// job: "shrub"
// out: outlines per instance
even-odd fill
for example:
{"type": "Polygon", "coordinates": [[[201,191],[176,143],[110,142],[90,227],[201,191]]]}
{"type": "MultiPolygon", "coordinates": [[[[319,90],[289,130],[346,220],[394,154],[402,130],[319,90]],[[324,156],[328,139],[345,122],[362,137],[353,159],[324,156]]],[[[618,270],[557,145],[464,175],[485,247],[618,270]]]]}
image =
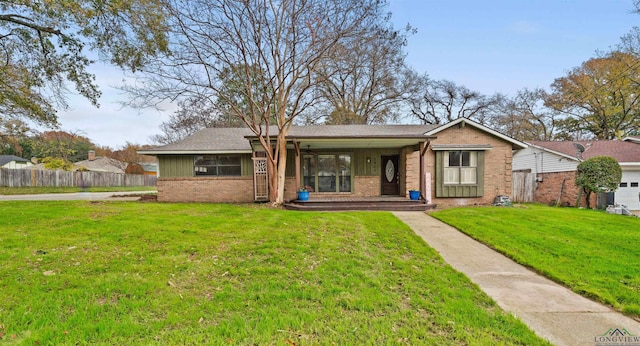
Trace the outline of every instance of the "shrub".
{"type": "Polygon", "coordinates": [[[614,191],[618,188],[622,174],[620,166],[614,158],[607,156],[595,156],[580,163],[577,168],[576,180],[575,184],[583,189],[586,194],[587,207],[589,207],[589,199],[591,192],[614,191]]]}

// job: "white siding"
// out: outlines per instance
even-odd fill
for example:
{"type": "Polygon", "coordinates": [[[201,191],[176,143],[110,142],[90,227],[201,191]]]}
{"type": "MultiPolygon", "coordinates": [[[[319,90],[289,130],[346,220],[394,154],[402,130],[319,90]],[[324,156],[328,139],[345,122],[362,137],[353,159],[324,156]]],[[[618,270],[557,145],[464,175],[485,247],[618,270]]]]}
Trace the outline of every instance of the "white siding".
{"type": "Polygon", "coordinates": [[[640,210],[640,170],[623,170],[622,175],[621,183],[626,183],[627,187],[619,187],[615,192],[615,204],[622,204],[626,206],[631,210],[640,210]],[[634,182],[636,186],[631,186],[634,182]]]}
{"type": "Polygon", "coordinates": [[[512,171],[516,171],[530,169],[532,173],[547,173],[556,172],[575,171],[579,162],[576,160],[572,160],[562,156],[536,148],[530,145],[528,148],[520,150],[513,155],[512,171]]]}
{"type": "Polygon", "coordinates": [[[17,169],[21,169],[30,167],[33,164],[30,162],[21,162],[11,161],[0,167],[0,168],[17,169]]]}

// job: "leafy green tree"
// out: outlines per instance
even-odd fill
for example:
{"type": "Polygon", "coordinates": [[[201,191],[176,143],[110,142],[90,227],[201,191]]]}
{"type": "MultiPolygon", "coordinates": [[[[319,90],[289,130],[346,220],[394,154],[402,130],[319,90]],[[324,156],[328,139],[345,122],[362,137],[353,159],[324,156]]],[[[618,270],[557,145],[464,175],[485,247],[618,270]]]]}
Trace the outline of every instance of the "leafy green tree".
{"type": "Polygon", "coordinates": [[[23,121],[16,119],[10,119],[4,122],[0,115],[0,154],[11,155],[15,155],[24,157],[25,149],[23,145],[25,141],[29,136],[32,131],[23,121]]]}
{"type": "Polygon", "coordinates": [[[578,135],[587,133],[599,139],[609,139],[622,138],[640,126],[640,93],[637,92],[640,87],[640,58],[632,54],[623,52],[613,52],[601,57],[590,59],[572,70],[564,77],[556,79],[552,86],[552,93],[546,98],[545,105],[556,111],[563,113],[566,117],[562,123],[564,131],[578,135]]]}
{"type": "Polygon", "coordinates": [[[134,71],[146,63],[145,57],[166,50],[168,41],[164,21],[163,0],[140,0],[132,1],[110,0],[75,0],[53,1],[15,0],[0,0],[0,114],[18,119],[27,119],[43,125],[57,125],[56,108],[66,108],[67,84],[72,84],[77,92],[97,106],[100,93],[93,77],[86,69],[92,62],[88,57],[86,47],[96,50],[105,59],[118,66],[134,71]]]}
{"type": "Polygon", "coordinates": [[[41,158],[49,157],[62,159],[66,162],[76,162],[87,159],[87,152],[96,146],[86,137],[75,134],[62,131],[48,131],[31,138],[33,150],[32,155],[41,158]]]}
{"type": "Polygon", "coordinates": [[[618,187],[621,180],[622,172],[619,164],[614,158],[607,156],[595,156],[580,163],[577,168],[576,179],[575,185],[581,187],[586,194],[586,199],[587,207],[590,207],[589,203],[590,194],[593,192],[597,193],[604,191],[615,191],[618,187]]]}
{"type": "Polygon", "coordinates": [[[73,164],[66,160],[62,158],[45,157],[42,161],[46,169],[55,170],[60,170],[69,171],[73,169],[73,164]]]}

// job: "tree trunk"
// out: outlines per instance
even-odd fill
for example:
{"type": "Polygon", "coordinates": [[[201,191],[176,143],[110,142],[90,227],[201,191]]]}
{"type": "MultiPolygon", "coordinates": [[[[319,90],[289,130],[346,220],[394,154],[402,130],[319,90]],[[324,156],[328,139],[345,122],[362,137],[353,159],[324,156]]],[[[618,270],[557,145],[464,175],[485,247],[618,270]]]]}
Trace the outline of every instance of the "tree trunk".
{"type": "Polygon", "coordinates": [[[578,208],[580,207],[582,194],[583,192],[583,188],[581,187],[578,188],[578,193],[575,204],[575,207],[578,208]]]}
{"type": "Polygon", "coordinates": [[[267,161],[267,169],[269,189],[269,201],[276,203],[275,202],[277,198],[277,162],[273,157],[268,156],[267,161]]]}
{"type": "Polygon", "coordinates": [[[274,205],[278,206],[283,204],[284,200],[284,194],[286,179],[286,167],[287,161],[286,134],[285,132],[281,130],[278,136],[278,143],[279,151],[277,167],[277,194],[276,199],[272,201],[274,205]]]}

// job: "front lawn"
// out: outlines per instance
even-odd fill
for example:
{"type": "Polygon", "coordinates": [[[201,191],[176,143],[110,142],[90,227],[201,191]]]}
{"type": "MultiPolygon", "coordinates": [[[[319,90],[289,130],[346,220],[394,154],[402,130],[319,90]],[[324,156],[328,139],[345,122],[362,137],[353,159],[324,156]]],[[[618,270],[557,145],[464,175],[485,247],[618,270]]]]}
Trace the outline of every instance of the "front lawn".
{"type": "Polygon", "coordinates": [[[616,309],[636,318],[640,317],[640,218],[609,214],[599,211],[570,208],[556,208],[539,205],[522,205],[511,208],[492,207],[474,208],[457,208],[435,212],[431,215],[455,227],[510,257],[520,263],[530,267],[548,277],[569,287],[576,292],[610,305],[616,309]]]}
{"type": "Polygon", "coordinates": [[[33,344],[183,345],[188,344],[276,345],[453,344],[546,344],[512,316],[505,313],[463,275],[454,271],[430,248],[406,226],[389,213],[378,212],[327,213],[295,212],[269,209],[258,205],[238,206],[203,204],[169,204],[126,202],[75,202],[0,202],[0,253],[0,343],[33,344]]]}

